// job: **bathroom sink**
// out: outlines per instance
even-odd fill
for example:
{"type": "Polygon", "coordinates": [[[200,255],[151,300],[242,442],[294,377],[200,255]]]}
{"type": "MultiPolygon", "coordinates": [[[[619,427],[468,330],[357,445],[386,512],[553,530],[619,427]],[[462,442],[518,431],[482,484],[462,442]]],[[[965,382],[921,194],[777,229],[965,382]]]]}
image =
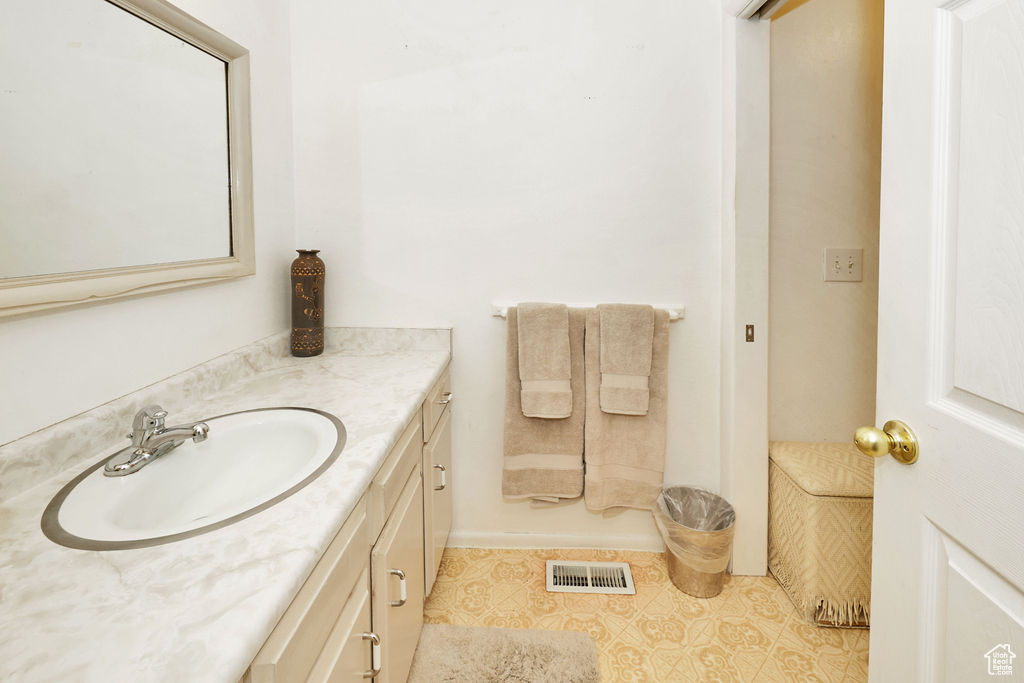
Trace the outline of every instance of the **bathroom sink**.
{"type": "Polygon", "coordinates": [[[58,544],[78,549],[105,550],[137,548],[172,542],[221,528],[257,513],[294,494],[322,474],[335,461],[345,444],[346,432],[341,420],[327,413],[309,408],[271,408],[238,412],[207,419],[209,438],[200,443],[187,442],[136,472],[122,477],[103,476],[103,466],[113,454],[104,457],[69,483],[50,501],[40,522],[45,535],[58,544]]]}

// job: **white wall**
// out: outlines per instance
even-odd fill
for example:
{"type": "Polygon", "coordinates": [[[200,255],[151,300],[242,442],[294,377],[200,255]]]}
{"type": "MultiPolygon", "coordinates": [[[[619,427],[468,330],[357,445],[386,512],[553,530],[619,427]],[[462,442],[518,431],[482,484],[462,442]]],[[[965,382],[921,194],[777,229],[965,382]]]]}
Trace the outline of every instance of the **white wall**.
{"type": "Polygon", "coordinates": [[[313,0],[293,4],[296,231],[300,244],[320,249],[328,267],[327,323],[337,325],[455,326],[453,372],[456,509],[452,542],[521,545],[560,543],[660,548],[649,513],[631,512],[609,519],[587,513],[580,502],[564,508],[535,510],[526,503],[505,503],[500,495],[504,324],[488,311],[492,300],[681,302],[687,305],[687,319],[671,328],[668,480],[719,488],[719,418],[722,39],[721,6],[717,0],[633,4],[591,0],[500,2],[496,0],[444,0],[426,5],[405,0],[386,3],[342,3],[313,0]]]}
{"type": "Polygon", "coordinates": [[[856,427],[874,422],[881,127],[882,29],[883,0],[815,0],[787,5],[772,21],[771,76],[771,245],[770,436],[774,440],[849,441],[856,427]],[[863,281],[858,283],[823,282],[822,260],[824,247],[864,248],[863,281]]]}
{"type": "MultiPolygon", "coordinates": [[[[288,323],[288,267],[294,247],[290,88],[289,14],[287,4],[270,0],[174,0],[179,7],[251,50],[256,256],[256,275],[235,281],[0,321],[0,444],[168,376],[224,352],[285,328],[288,323]]],[[[164,406],[173,413],[175,406],[164,406]]]]}

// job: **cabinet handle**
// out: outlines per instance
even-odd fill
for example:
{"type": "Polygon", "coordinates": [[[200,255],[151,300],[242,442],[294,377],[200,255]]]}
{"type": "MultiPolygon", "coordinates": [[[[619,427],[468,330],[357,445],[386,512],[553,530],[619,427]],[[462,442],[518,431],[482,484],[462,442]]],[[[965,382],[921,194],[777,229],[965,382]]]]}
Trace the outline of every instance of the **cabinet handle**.
{"type": "Polygon", "coordinates": [[[407,602],[407,585],[405,572],[400,569],[389,569],[389,574],[399,577],[400,587],[400,599],[396,601],[390,601],[390,606],[395,607],[401,607],[407,602]]]}
{"type": "Polygon", "coordinates": [[[453,392],[447,392],[442,395],[442,399],[436,403],[443,405],[448,405],[453,399],[453,392]]]}
{"type": "Polygon", "coordinates": [[[434,464],[433,468],[441,472],[441,481],[440,486],[434,486],[433,489],[435,491],[442,491],[446,489],[446,469],[444,465],[438,464],[434,464]]]}
{"type": "Polygon", "coordinates": [[[376,633],[370,632],[364,632],[361,639],[371,641],[371,670],[363,673],[363,678],[373,678],[381,673],[381,649],[380,638],[376,633]]]}

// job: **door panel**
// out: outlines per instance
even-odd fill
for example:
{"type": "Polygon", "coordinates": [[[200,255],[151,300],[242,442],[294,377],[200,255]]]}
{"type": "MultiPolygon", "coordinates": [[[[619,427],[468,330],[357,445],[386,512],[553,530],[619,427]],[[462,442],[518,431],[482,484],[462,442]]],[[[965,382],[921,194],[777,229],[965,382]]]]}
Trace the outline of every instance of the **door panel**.
{"type": "Polygon", "coordinates": [[[877,420],[901,419],[916,431],[920,444],[920,461],[907,467],[886,456],[876,462],[870,677],[874,681],[988,680],[988,653],[998,645],[1024,655],[1024,561],[1019,550],[1024,544],[1024,317],[1024,81],[1024,0],[892,0],[886,2],[877,420]]]}
{"type": "Polygon", "coordinates": [[[936,595],[933,613],[927,615],[925,621],[936,625],[925,645],[923,680],[972,681],[988,675],[985,654],[998,645],[1024,642],[1024,598],[1018,589],[997,574],[962,546],[931,525],[925,530],[926,556],[931,571],[926,571],[925,591],[936,595]],[[962,657],[962,652],[975,653],[975,657],[962,657]]]}
{"type": "Polygon", "coordinates": [[[1024,377],[1024,313],[1018,305],[1024,288],[1024,270],[1018,256],[1024,248],[1024,172],[1018,153],[1024,146],[1024,132],[1019,123],[1024,114],[1024,60],[1013,52],[1024,31],[1024,18],[1019,0],[969,1],[938,9],[935,19],[936,36],[936,205],[938,240],[936,286],[944,291],[938,303],[936,338],[943,343],[937,398],[1023,430],[1024,377]]]}
{"type": "Polygon", "coordinates": [[[1024,311],[1017,305],[1024,287],[1024,266],[1018,258],[1024,250],[1024,167],[1020,155],[1024,142],[1024,56],[1018,51],[1024,20],[1021,4],[1013,1],[985,2],[974,0],[945,13],[941,21],[950,25],[940,49],[949,55],[950,100],[939,105],[949,107],[952,137],[959,137],[959,147],[950,150],[958,170],[949,192],[959,208],[951,218],[956,238],[955,310],[953,355],[954,386],[1015,411],[1024,411],[1024,336],[1024,311]]]}

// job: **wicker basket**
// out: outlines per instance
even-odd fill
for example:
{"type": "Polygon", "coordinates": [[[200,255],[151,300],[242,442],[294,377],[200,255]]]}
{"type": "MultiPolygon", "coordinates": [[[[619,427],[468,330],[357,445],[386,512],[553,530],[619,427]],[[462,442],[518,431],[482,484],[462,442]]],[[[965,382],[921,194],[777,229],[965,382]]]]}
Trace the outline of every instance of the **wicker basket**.
{"type": "Polygon", "coordinates": [[[770,449],[768,566],[770,570],[808,620],[824,626],[865,626],[869,624],[870,598],[872,519],[873,463],[852,445],[828,443],[772,442],[770,449]]]}

